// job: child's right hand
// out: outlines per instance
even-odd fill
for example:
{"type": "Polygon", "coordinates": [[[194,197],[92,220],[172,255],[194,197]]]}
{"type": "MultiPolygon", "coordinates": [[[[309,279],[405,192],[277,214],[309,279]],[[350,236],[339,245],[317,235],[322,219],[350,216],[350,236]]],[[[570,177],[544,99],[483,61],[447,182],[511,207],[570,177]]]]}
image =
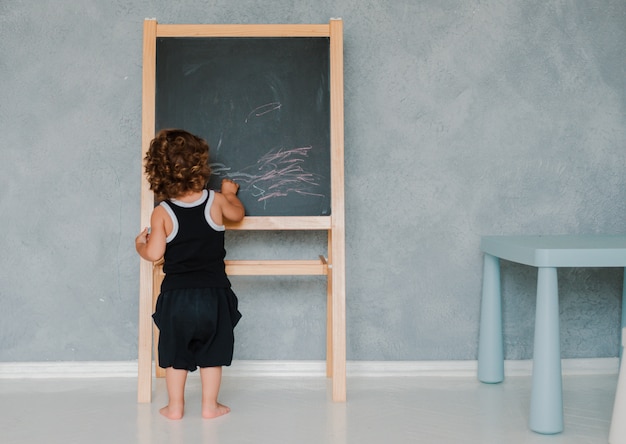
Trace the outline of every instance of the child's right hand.
{"type": "Polygon", "coordinates": [[[221,192],[215,194],[217,207],[221,210],[214,215],[211,209],[211,215],[218,224],[222,224],[222,216],[233,222],[241,221],[245,215],[245,210],[242,203],[236,196],[239,186],[237,183],[230,179],[226,178],[222,180],[221,187],[221,192]]]}
{"type": "Polygon", "coordinates": [[[221,193],[223,194],[227,193],[231,193],[236,195],[239,188],[238,184],[232,180],[227,178],[224,178],[221,183],[221,193]]]}

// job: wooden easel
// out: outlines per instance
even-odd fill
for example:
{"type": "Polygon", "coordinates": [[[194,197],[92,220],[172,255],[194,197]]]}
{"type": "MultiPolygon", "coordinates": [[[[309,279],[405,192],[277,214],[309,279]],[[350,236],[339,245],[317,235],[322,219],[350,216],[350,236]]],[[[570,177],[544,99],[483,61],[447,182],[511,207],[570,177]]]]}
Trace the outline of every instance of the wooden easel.
{"type": "MultiPolygon", "coordinates": [[[[142,139],[142,160],[155,133],[156,37],[328,37],[330,42],[330,74],[331,216],[306,216],[246,217],[239,223],[226,225],[228,230],[322,230],[328,233],[327,259],[322,256],[317,260],[294,260],[226,261],[226,270],[229,275],[327,275],[327,348],[326,371],[328,377],[332,378],[332,400],[343,403],[346,399],[345,250],[344,172],[344,138],[343,73],[343,23],[341,19],[331,19],[328,24],[299,25],[172,25],[158,24],[155,19],[146,19],[144,23],[143,48],[142,139]]],[[[142,259],[140,267],[139,334],[138,349],[138,402],[151,402],[152,390],[153,329],[151,316],[156,295],[163,276],[161,266],[142,259]]],[[[142,173],[141,194],[141,227],[149,226],[151,213],[154,205],[154,197],[145,178],[142,173]]]]}

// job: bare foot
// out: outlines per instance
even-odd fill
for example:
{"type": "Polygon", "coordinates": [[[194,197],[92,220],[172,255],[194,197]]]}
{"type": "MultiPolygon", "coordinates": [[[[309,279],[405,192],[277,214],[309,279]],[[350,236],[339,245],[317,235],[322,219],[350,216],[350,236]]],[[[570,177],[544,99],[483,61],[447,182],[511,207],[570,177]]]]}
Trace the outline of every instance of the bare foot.
{"type": "Polygon", "coordinates": [[[230,413],[230,408],[224,405],[217,403],[216,406],[203,406],[202,411],[202,417],[206,419],[212,419],[230,413]]]}
{"type": "Polygon", "coordinates": [[[178,420],[182,419],[184,411],[182,407],[178,408],[167,405],[167,406],[164,407],[160,409],[160,414],[171,420],[178,420]]]}

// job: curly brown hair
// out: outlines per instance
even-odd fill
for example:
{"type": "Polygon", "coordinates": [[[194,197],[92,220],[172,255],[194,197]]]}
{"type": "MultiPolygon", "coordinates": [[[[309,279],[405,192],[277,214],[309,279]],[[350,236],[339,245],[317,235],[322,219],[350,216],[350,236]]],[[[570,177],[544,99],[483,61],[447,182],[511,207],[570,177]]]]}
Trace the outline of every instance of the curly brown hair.
{"type": "Polygon", "coordinates": [[[158,200],[177,198],[189,192],[195,192],[203,190],[206,186],[210,177],[209,156],[209,146],[205,140],[184,130],[178,129],[165,129],[158,132],[151,142],[145,157],[145,172],[151,189],[155,194],[158,200]]]}

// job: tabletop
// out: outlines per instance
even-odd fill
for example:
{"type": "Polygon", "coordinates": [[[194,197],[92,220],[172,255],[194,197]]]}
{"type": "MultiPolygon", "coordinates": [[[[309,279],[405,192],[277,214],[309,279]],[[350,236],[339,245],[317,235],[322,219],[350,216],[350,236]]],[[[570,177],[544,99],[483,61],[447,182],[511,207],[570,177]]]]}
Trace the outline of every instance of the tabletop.
{"type": "Polygon", "coordinates": [[[527,265],[538,267],[626,267],[626,235],[515,235],[511,236],[482,236],[481,241],[481,250],[486,253],[499,258],[527,265]]]}

